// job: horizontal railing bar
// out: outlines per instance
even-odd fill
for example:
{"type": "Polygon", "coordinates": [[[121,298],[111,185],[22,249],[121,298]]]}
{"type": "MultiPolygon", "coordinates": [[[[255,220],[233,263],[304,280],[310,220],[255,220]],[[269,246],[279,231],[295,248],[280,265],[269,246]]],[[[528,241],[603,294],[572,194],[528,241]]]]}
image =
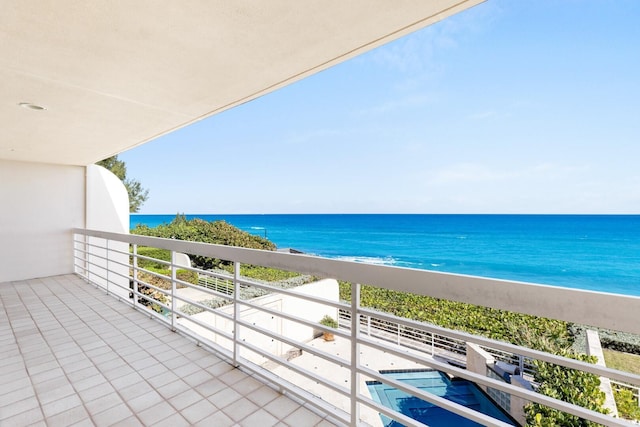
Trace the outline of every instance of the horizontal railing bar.
{"type": "MultiPolygon", "coordinates": [[[[123,251],[113,247],[109,247],[108,250],[110,252],[125,256],[130,257],[134,256],[134,254],[128,251],[123,251]]],[[[121,242],[117,240],[110,240],[110,242],[121,243],[125,243],[127,242],[121,242]]],[[[131,247],[129,246],[131,245],[127,244],[127,247],[131,247]]]]}
{"type": "Polygon", "coordinates": [[[383,414],[407,427],[429,427],[424,424],[420,422],[408,417],[400,412],[397,412],[370,399],[363,395],[359,395],[355,398],[358,402],[378,412],[383,414]]]}
{"type": "Polygon", "coordinates": [[[325,326],[318,323],[285,313],[281,311],[267,307],[251,303],[246,300],[240,300],[236,303],[253,308],[260,311],[269,313],[273,315],[317,329],[328,332],[334,333],[335,335],[350,339],[351,335],[350,334],[339,329],[331,328],[325,326]]]}
{"type": "Polygon", "coordinates": [[[170,327],[170,322],[165,317],[158,313],[150,309],[146,309],[144,310],[140,310],[143,314],[147,314],[151,316],[162,323],[163,323],[168,327],[170,327]]]}
{"type": "Polygon", "coordinates": [[[624,387],[627,388],[640,391],[640,387],[630,384],[613,380],[610,380],[611,384],[619,385],[624,387]]]}
{"type": "Polygon", "coordinates": [[[262,356],[303,376],[314,381],[316,381],[326,387],[345,396],[350,396],[350,390],[344,387],[331,382],[327,382],[322,378],[310,371],[294,364],[287,360],[267,352],[256,346],[245,341],[238,341],[238,345],[248,349],[262,356]]]}
{"type": "MultiPolygon", "coordinates": [[[[229,294],[226,294],[204,286],[198,285],[193,284],[188,282],[179,281],[177,278],[176,281],[188,288],[193,289],[206,294],[213,297],[217,297],[222,298],[228,301],[233,302],[233,296],[229,294]]],[[[178,298],[183,299],[179,295],[178,298]]]]}
{"type": "Polygon", "coordinates": [[[259,288],[281,294],[292,296],[301,299],[321,303],[339,309],[350,309],[349,305],[325,298],[304,294],[291,289],[287,289],[261,283],[241,278],[238,282],[242,285],[246,285],[259,288]]]}
{"type": "MultiPolygon", "coordinates": [[[[91,248],[96,248],[105,250],[108,249],[106,245],[106,244],[110,239],[92,237],[92,236],[88,235],[89,239],[85,242],[83,242],[83,244],[91,248]],[[101,242],[105,242],[105,246],[102,246],[96,243],[96,240],[91,240],[93,239],[100,239],[97,241],[101,242]]],[[[120,239],[115,239],[118,240],[120,239]]]]}
{"type": "Polygon", "coordinates": [[[313,355],[321,358],[342,367],[349,365],[349,361],[330,354],[308,345],[307,344],[290,339],[284,336],[270,331],[266,329],[250,323],[244,320],[239,319],[238,324],[282,342],[290,345],[295,348],[301,349],[313,355]]]}
{"type": "MultiPolygon", "coordinates": [[[[106,261],[109,260],[106,254],[105,256],[104,256],[96,254],[96,253],[89,252],[88,255],[88,259],[96,258],[102,260],[106,261]]],[[[96,265],[98,264],[94,264],[92,265],[96,265]]]]}
{"type": "Polygon", "coordinates": [[[168,266],[172,266],[170,261],[166,261],[151,257],[138,254],[139,253],[133,254],[135,253],[129,253],[128,255],[135,258],[142,259],[154,262],[168,266]]]}
{"type": "MultiPolygon", "coordinates": [[[[213,314],[218,315],[228,320],[233,320],[233,316],[232,316],[217,309],[222,307],[214,308],[205,305],[200,302],[192,300],[190,298],[177,295],[174,295],[174,299],[182,301],[188,304],[202,309],[206,312],[213,314]]],[[[181,311],[183,307],[181,307],[176,309],[176,314],[183,317],[188,315],[181,311]]],[[[232,300],[229,304],[224,306],[228,306],[232,304],[232,300]]]]}
{"type": "Polygon", "coordinates": [[[75,260],[74,261],[74,266],[79,268],[83,270],[86,270],[86,267],[83,265],[78,265],[75,261],[79,260],[80,261],[81,261],[84,265],[85,261],[79,258],[75,260]]]}
{"type": "Polygon", "coordinates": [[[220,279],[233,281],[233,275],[227,272],[222,273],[222,271],[205,270],[195,267],[190,267],[189,270],[212,277],[214,277],[220,279]]]}
{"type": "MultiPolygon", "coordinates": [[[[108,269],[111,274],[115,274],[117,276],[121,278],[127,279],[131,277],[126,274],[121,273],[112,269],[108,269]]],[[[112,279],[111,279],[108,281],[112,284],[116,284],[115,285],[121,288],[126,288],[123,286],[118,284],[112,279]]]]}
{"type": "Polygon", "coordinates": [[[640,308],[640,297],[558,287],[456,274],[361,263],[304,255],[167,239],[75,228],[73,233],[120,241],[222,259],[229,259],[238,262],[295,271],[317,276],[382,287],[393,290],[472,304],[601,327],[621,331],[640,334],[640,324],[637,320],[637,313],[640,308]],[[601,307],[616,307],[616,316],[612,315],[601,307]],[[570,303],[580,300],[580,304],[570,303]]]}
{"type": "MultiPolygon", "coordinates": [[[[107,278],[104,276],[102,276],[93,270],[88,273],[89,274],[95,279],[96,278],[98,278],[106,282],[107,282],[107,278]]],[[[97,284],[95,285],[106,290],[106,289],[104,286],[97,284]]],[[[105,270],[106,272],[106,269],[102,269],[105,270]]]]}
{"type": "Polygon", "coordinates": [[[171,277],[169,276],[164,275],[142,267],[138,266],[137,269],[138,272],[143,272],[164,280],[171,281],[171,277]]]}
{"type": "MultiPolygon", "coordinates": [[[[180,314],[181,319],[185,319],[189,322],[194,323],[202,327],[208,331],[218,335],[220,335],[229,340],[233,340],[233,334],[227,332],[220,329],[213,329],[210,324],[199,319],[195,318],[195,316],[189,315],[180,314]]],[[[176,323],[184,328],[190,329],[183,321],[179,321],[176,323]]]]}
{"type": "MultiPolygon", "coordinates": [[[[139,285],[141,284],[148,287],[160,292],[166,296],[170,296],[172,291],[163,289],[151,284],[146,282],[139,278],[135,280],[137,281],[139,285]]],[[[153,299],[147,295],[144,297],[148,298],[153,299]]]]}

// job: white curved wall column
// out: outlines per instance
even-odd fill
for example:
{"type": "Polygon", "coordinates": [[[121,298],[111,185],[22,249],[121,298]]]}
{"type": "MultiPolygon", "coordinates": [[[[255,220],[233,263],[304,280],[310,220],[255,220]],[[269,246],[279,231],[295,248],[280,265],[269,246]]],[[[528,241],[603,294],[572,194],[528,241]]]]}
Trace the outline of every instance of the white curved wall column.
{"type": "MultiPolygon", "coordinates": [[[[86,228],[121,233],[129,233],[129,200],[127,191],[120,179],[108,170],[100,166],[90,164],[86,169],[86,228]]],[[[128,288],[129,284],[129,268],[123,264],[128,264],[128,257],[129,245],[124,242],[109,242],[106,249],[106,242],[102,239],[89,238],[89,242],[105,248],[92,248],[89,255],[92,262],[96,264],[97,274],[101,277],[92,277],[95,281],[105,287],[107,281],[120,286],[109,286],[110,291],[124,298],[128,298],[128,292],[119,287],[128,288]]]]}

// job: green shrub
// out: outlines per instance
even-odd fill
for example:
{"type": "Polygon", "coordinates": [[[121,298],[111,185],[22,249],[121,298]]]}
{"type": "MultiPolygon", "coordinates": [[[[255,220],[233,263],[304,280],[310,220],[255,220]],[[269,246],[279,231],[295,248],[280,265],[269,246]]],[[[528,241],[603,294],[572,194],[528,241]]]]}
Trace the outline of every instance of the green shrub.
{"type": "MultiPolygon", "coordinates": [[[[541,361],[534,362],[536,368],[535,381],[539,383],[538,393],[602,413],[608,412],[602,406],[606,397],[600,389],[600,379],[596,375],[564,367],[541,361]]],[[[599,424],[535,403],[524,406],[528,425],[544,427],[561,426],[574,427],[595,426],[599,424]]],[[[560,351],[560,355],[592,363],[596,361],[594,356],[580,355],[560,351]]]]}
{"type": "MultiPolygon", "coordinates": [[[[399,316],[487,337],[519,344],[522,331],[527,331],[534,335],[543,336],[547,339],[556,342],[559,347],[565,347],[572,342],[567,323],[562,321],[467,304],[369,286],[361,286],[361,305],[399,316]]],[[[350,301],[351,287],[349,283],[340,282],[340,296],[342,300],[350,301]]]]}
{"type": "Polygon", "coordinates": [[[180,269],[176,271],[176,278],[185,282],[190,283],[196,285],[198,284],[198,273],[190,270],[180,269]]]}
{"type": "Polygon", "coordinates": [[[338,328],[338,324],[337,320],[332,317],[328,315],[326,315],[318,322],[322,325],[332,328],[338,328]]]}
{"type": "MultiPolygon", "coordinates": [[[[170,262],[171,258],[171,252],[168,250],[142,246],[137,248],[137,254],[140,255],[170,262]]],[[[146,269],[164,275],[170,275],[170,269],[168,265],[153,260],[149,260],[138,257],[137,260],[138,267],[146,269]]]]}
{"type": "MultiPolygon", "coordinates": [[[[267,239],[245,232],[224,221],[209,222],[196,218],[189,220],[183,215],[177,215],[171,223],[163,224],[153,228],[143,225],[138,225],[130,231],[134,234],[165,238],[241,247],[268,250],[275,250],[276,246],[267,239]]],[[[202,269],[218,268],[229,264],[227,261],[189,254],[190,258],[194,265],[202,269]]]]}
{"type": "Polygon", "coordinates": [[[603,348],[605,348],[625,353],[640,355],[640,344],[637,343],[625,342],[614,339],[608,338],[601,338],[601,344],[603,348]]]}
{"type": "MultiPolygon", "coordinates": [[[[252,279],[262,280],[268,282],[277,282],[301,276],[300,273],[276,269],[268,267],[244,264],[242,264],[240,270],[241,276],[252,279]]],[[[222,268],[230,274],[234,274],[234,269],[233,265],[229,265],[222,268]]]]}
{"type": "Polygon", "coordinates": [[[614,395],[618,411],[620,417],[632,420],[640,420],[640,408],[638,402],[638,400],[630,389],[622,388],[614,389],[614,395]]]}

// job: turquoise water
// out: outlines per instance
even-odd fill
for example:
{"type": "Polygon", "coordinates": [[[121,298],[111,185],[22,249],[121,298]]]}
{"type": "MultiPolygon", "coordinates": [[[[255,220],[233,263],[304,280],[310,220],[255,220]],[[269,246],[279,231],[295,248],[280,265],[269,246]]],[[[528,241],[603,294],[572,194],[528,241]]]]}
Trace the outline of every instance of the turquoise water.
{"type": "MultiPolygon", "coordinates": [[[[314,214],[310,215],[194,215],[207,220],[222,219],[248,232],[268,238],[281,248],[291,247],[307,253],[333,258],[489,277],[633,295],[640,295],[640,215],[412,215],[370,214],[338,215],[314,214]]],[[[139,223],[152,226],[171,221],[175,215],[134,215],[130,216],[132,227],[139,223]]]]}
{"type": "MultiPolygon", "coordinates": [[[[426,392],[431,393],[498,419],[507,423],[515,425],[494,403],[471,382],[459,379],[451,380],[444,374],[438,371],[387,371],[384,375],[411,385],[426,392]]],[[[378,381],[368,381],[367,386],[373,399],[379,403],[432,427],[444,427],[455,426],[468,427],[482,425],[410,395],[378,381]]],[[[398,427],[403,425],[381,414],[384,427],[398,427]]]]}

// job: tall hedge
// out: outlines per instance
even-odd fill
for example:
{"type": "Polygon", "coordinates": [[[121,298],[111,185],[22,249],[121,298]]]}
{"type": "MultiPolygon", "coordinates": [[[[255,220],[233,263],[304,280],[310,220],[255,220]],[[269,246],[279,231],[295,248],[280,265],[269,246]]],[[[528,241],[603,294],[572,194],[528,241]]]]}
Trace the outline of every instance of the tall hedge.
{"type": "MultiPolygon", "coordinates": [[[[178,214],[169,224],[163,224],[153,228],[143,225],[138,225],[130,232],[134,234],[164,238],[199,242],[264,250],[275,250],[276,246],[269,240],[243,231],[224,221],[217,221],[211,222],[196,218],[189,220],[183,215],[178,214]]],[[[192,254],[188,254],[194,266],[203,269],[208,269],[221,267],[228,263],[224,260],[219,260],[192,254]]]]}

